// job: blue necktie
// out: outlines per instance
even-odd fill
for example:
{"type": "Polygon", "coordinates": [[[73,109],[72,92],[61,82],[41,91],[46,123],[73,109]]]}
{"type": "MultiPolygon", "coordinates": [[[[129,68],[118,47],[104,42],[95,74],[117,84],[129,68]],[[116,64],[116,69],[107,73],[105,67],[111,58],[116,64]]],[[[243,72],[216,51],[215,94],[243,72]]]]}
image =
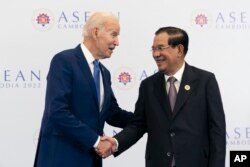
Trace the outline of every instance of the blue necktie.
{"type": "Polygon", "coordinates": [[[100,107],[100,69],[99,62],[98,60],[94,60],[93,62],[94,66],[94,78],[97,94],[98,100],[98,104],[100,107]]]}

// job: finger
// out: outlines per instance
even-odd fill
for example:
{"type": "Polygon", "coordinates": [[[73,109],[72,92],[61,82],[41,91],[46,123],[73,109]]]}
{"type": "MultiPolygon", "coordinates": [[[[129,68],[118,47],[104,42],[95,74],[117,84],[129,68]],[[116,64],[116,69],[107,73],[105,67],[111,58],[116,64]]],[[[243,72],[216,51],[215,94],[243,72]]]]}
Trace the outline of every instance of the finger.
{"type": "Polygon", "coordinates": [[[110,140],[110,137],[108,136],[102,136],[101,139],[101,141],[108,140],[110,140]]]}

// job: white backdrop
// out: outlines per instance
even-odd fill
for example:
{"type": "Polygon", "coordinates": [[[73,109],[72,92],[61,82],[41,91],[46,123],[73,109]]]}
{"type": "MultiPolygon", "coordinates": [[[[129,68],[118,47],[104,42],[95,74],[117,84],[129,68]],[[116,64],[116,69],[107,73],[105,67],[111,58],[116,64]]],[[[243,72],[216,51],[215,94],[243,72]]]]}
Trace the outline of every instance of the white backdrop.
{"type": "MultiPolygon", "coordinates": [[[[223,100],[227,124],[227,167],[229,167],[229,150],[250,150],[250,115],[249,108],[250,80],[247,74],[250,70],[249,62],[250,16],[250,3],[246,0],[217,0],[203,1],[193,0],[189,1],[181,0],[174,1],[166,0],[156,0],[140,1],[128,0],[124,1],[114,0],[101,1],[97,0],[77,0],[71,1],[63,0],[59,1],[53,0],[25,0],[21,1],[15,0],[9,0],[0,6],[0,102],[0,167],[32,167],[36,148],[37,138],[44,106],[44,100],[46,84],[46,77],[51,59],[55,53],[65,49],[74,47],[82,41],[82,27],[90,14],[97,10],[110,11],[119,17],[121,25],[120,45],[115,51],[111,59],[102,61],[111,71],[113,79],[113,88],[118,101],[122,108],[133,111],[138,94],[139,83],[148,76],[152,75],[157,68],[149,50],[152,44],[155,30],[163,26],[175,26],[185,29],[190,37],[190,46],[186,59],[189,64],[214,72],[219,83],[223,100]],[[127,76],[127,80],[119,80],[119,76],[127,76]],[[43,22],[44,18],[48,18],[47,22],[43,22]]],[[[111,167],[144,166],[144,160],[146,135],[139,142],[117,158],[110,157],[104,160],[104,167],[111,167]]],[[[121,129],[105,126],[106,135],[112,135],[121,129]]]]}

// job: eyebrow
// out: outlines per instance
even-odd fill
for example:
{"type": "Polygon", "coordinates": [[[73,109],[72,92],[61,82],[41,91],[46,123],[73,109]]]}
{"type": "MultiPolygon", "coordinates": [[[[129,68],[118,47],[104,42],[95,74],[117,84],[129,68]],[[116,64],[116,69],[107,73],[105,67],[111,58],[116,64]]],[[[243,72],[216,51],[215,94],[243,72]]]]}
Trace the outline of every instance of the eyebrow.
{"type": "Polygon", "coordinates": [[[159,44],[161,45],[152,46],[152,48],[159,47],[164,47],[166,45],[162,44],[159,44]]]}

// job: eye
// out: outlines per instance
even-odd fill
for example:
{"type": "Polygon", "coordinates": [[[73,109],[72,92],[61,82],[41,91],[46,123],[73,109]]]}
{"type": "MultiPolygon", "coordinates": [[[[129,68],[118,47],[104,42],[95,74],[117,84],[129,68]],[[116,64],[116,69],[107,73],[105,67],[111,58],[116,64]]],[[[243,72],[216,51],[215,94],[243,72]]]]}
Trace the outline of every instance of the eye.
{"type": "Polygon", "coordinates": [[[158,51],[161,52],[165,50],[166,49],[170,48],[170,46],[168,45],[164,46],[166,45],[158,45],[160,46],[152,47],[151,51],[154,52],[158,51]]]}
{"type": "Polygon", "coordinates": [[[118,33],[117,32],[113,32],[112,34],[111,32],[111,36],[114,38],[118,36],[118,33]]]}
{"type": "Polygon", "coordinates": [[[157,48],[159,51],[163,51],[165,47],[161,46],[160,46],[157,48]]]}

